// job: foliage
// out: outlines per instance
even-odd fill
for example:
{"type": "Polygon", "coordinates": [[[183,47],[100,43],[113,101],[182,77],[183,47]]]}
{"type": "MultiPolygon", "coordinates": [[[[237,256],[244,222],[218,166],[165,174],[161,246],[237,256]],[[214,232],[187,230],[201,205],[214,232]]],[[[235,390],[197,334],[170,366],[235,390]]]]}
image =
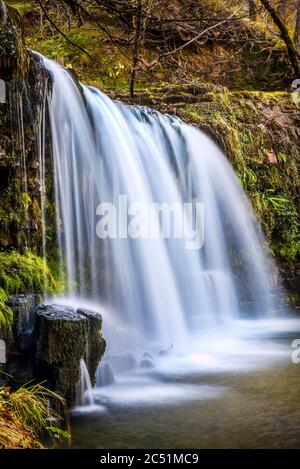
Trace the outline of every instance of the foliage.
{"type": "Polygon", "coordinates": [[[26,293],[32,291],[42,294],[46,292],[53,295],[60,291],[60,285],[57,279],[53,275],[45,261],[28,250],[23,255],[16,251],[9,252],[0,252],[0,327],[9,330],[12,324],[13,316],[12,310],[5,303],[9,295],[26,293]]]}
{"type": "Polygon", "coordinates": [[[7,296],[4,290],[0,287],[0,330],[1,328],[7,330],[11,328],[13,317],[13,313],[11,309],[11,308],[6,305],[7,296]]]}
{"type": "Polygon", "coordinates": [[[250,187],[255,185],[257,181],[257,177],[254,171],[253,170],[248,168],[249,169],[247,169],[241,173],[238,172],[237,175],[244,189],[247,190],[249,186],[251,186],[250,187]]]}
{"type": "Polygon", "coordinates": [[[54,294],[58,292],[59,288],[59,284],[50,271],[46,263],[43,259],[29,251],[26,251],[24,255],[16,251],[12,251],[10,252],[4,252],[0,253],[0,285],[5,291],[7,295],[19,294],[31,291],[42,293],[46,292],[50,294],[54,294]]]}
{"type": "Polygon", "coordinates": [[[11,393],[8,388],[0,387],[0,412],[1,416],[0,435],[0,448],[43,448],[42,440],[47,434],[53,446],[63,439],[69,439],[69,432],[60,428],[61,423],[65,420],[68,427],[67,411],[64,400],[55,393],[45,388],[40,384],[28,387],[24,386],[11,393]],[[51,409],[49,403],[49,399],[55,401],[61,406],[63,413],[63,418],[51,409]]]}

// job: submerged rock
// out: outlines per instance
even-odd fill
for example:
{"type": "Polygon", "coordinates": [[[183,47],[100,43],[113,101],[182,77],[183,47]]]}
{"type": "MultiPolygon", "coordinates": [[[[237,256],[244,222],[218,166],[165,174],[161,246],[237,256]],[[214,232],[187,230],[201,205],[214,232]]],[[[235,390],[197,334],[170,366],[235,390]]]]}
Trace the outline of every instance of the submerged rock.
{"type": "Polygon", "coordinates": [[[96,377],[96,382],[97,386],[101,387],[103,386],[107,386],[115,383],[115,380],[112,369],[108,363],[104,363],[99,365],[97,370],[96,377]]]}
{"type": "Polygon", "coordinates": [[[111,366],[114,373],[125,372],[134,370],[137,366],[137,364],[136,360],[133,355],[130,353],[128,354],[120,355],[116,355],[107,357],[108,361],[111,366]]]}
{"type": "Polygon", "coordinates": [[[92,311],[72,308],[59,305],[39,305],[36,310],[37,318],[37,350],[36,354],[39,372],[41,376],[48,379],[50,386],[67,400],[68,405],[74,405],[78,399],[77,393],[80,380],[80,362],[82,358],[86,361],[92,384],[95,382],[95,374],[97,366],[104,352],[106,345],[101,333],[102,323],[102,318],[99,313],[92,311]]]}
{"type": "Polygon", "coordinates": [[[146,358],[142,360],[141,360],[140,364],[140,368],[146,369],[150,369],[155,368],[155,366],[152,360],[148,358],[146,360],[146,358]]]}
{"type": "Polygon", "coordinates": [[[173,344],[171,344],[167,349],[163,350],[162,350],[157,354],[160,356],[166,356],[170,354],[170,352],[173,348],[173,344]]]}

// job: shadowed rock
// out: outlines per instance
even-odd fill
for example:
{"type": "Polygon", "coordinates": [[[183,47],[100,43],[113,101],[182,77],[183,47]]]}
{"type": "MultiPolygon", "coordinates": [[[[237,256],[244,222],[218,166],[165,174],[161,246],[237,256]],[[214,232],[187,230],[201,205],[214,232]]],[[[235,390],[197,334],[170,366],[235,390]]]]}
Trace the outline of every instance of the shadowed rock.
{"type": "Polygon", "coordinates": [[[142,360],[141,360],[140,364],[140,368],[146,369],[150,369],[155,368],[154,363],[153,364],[152,360],[148,359],[144,359],[142,360]]]}
{"type": "Polygon", "coordinates": [[[96,377],[96,382],[97,386],[101,387],[102,386],[107,386],[115,383],[115,380],[112,369],[108,363],[103,363],[105,364],[100,364],[97,370],[96,377]]]}

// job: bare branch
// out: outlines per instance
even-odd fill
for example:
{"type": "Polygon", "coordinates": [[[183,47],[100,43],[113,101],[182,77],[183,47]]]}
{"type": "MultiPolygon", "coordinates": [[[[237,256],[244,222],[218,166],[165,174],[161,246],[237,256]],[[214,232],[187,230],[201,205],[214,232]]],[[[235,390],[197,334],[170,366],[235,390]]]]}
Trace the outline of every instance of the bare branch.
{"type": "Polygon", "coordinates": [[[172,55],[185,48],[190,45],[196,41],[197,41],[208,32],[218,27],[232,19],[241,9],[243,7],[240,7],[236,10],[225,19],[220,22],[209,27],[202,31],[197,35],[193,38],[177,48],[171,51],[164,53],[159,56],[159,59],[172,55]]]}
{"type": "Polygon", "coordinates": [[[65,35],[52,20],[47,13],[40,0],[36,0],[44,14],[47,20],[55,29],[60,34],[73,46],[79,49],[80,50],[92,60],[94,61],[95,59],[83,48],[79,45],[74,42],[65,35]]]}

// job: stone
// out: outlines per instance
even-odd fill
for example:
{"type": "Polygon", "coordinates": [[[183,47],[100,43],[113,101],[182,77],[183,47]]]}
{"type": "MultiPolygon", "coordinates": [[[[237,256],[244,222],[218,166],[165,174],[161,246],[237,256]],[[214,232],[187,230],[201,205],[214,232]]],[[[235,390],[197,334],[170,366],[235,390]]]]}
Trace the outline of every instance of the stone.
{"type": "Polygon", "coordinates": [[[134,370],[137,366],[137,363],[134,357],[131,353],[127,354],[121,355],[116,355],[107,357],[107,360],[111,366],[114,373],[125,372],[134,370]]]}
{"type": "Polygon", "coordinates": [[[11,296],[7,301],[7,305],[12,309],[13,313],[12,342],[11,340],[9,349],[12,351],[19,351],[17,352],[27,351],[33,348],[35,344],[34,332],[36,316],[35,308],[39,300],[39,296],[35,294],[24,294],[20,295],[11,296]]]}
{"type": "Polygon", "coordinates": [[[32,380],[35,376],[35,329],[36,319],[35,308],[39,300],[39,296],[35,294],[14,295],[7,300],[7,304],[13,311],[13,322],[11,334],[6,338],[7,348],[7,362],[5,366],[5,372],[13,378],[11,378],[13,386],[20,386],[32,380]]]}
{"type": "Polygon", "coordinates": [[[166,356],[170,354],[170,352],[173,348],[173,344],[171,344],[167,349],[163,350],[162,350],[157,354],[160,356],[166,356]]]}
{"type": "Polygon", "coordinates": [[[150,369],[155,368],[153,361],[149,359],[144,359],[142,360],[141,360],[140,364],[140,368],[146,369],[150,369]]]}
{"type": "Polygon", "coordinates": [[[96,377],[96,383],[98,387],[105,386],[107,386],[115,383],[115,380],[112,369],[108,363],[104,363],[99,365],[97,370],[96,377]]]}
{"type": "Polygon", "coordinates": [[[71,406],[75,405],[78,400],[78,384],[80,381],[80,360],[85,359],[92,383],[95,383],[95,375],[98,364],[105,350],[106,345],[101,333],[102,319],[100,314],[92,311],[79,309],[54,304],[52,305],[39,305],[36,310],[37,318],[37,348],[36,355],[39,375],[48,381],[50,388],[57,392],[66,399],[67,404],[71,406]]]}

